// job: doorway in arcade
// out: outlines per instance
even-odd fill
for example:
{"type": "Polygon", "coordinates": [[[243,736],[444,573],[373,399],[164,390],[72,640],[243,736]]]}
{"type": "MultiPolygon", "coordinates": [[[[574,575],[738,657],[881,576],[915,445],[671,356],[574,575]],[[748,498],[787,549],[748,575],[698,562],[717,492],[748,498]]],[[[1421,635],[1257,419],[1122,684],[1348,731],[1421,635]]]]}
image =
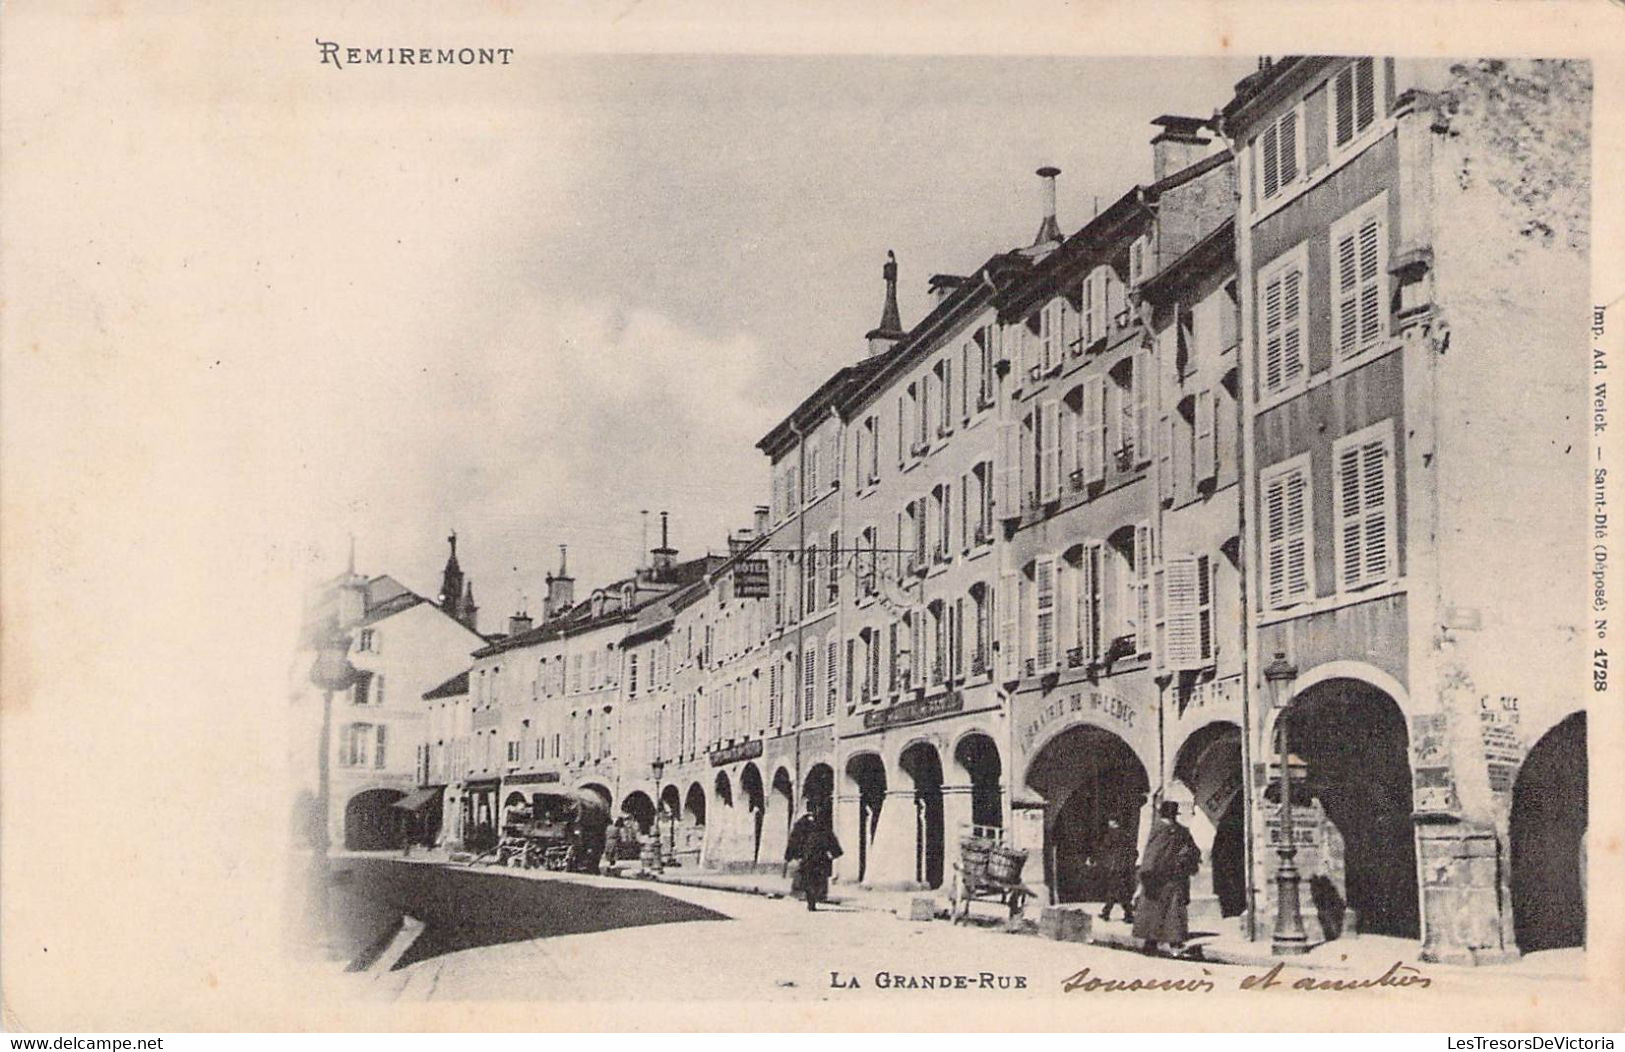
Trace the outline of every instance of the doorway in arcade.
{"type": "Polygon", "coordinates": [[[1192,883],[1191,918],[1230,918],[1245,913],[1247,901],[1245,835],[1245,797],[1243,791],[1242,743],[1240,727],[1230,722],[1216,722],[1200,727],[1185,740],[1175,756],[1174,777],[1190,791],[1194,806],[1189,817],[1190,832],[1203,851],[1202,869],[1192,883]]]}
{"type": "MultiPolygon", "coordinates": [[[[1420,938],[1420,917],[1408,727],[1398,703],[1384,691],[1361,680],[1337,677],[1313,685],[1298,694],[1285,714],[1290,753],[1303,760],[1306,813],[1293,814],[1299,837],[1310,834],[1298,861],[1304,882],[1306,920],[1317,920],[1326,938],[1363,933],[1420,938]]],[[[1279,790],[1265,790],[1271,808],[1278,806],[1279,790]]]]}
{"type": "Polygon", "coordinates": [[[1025,783],[1045,801],[1043,877],[1055,902],[1103,902],[1105,895],[1105,882],[1090,862],[1110,819],[1114,818],[1140,844],[1148,827],[1149,781],[1144,764],[1121,737],[1091,724],[1078,724],[1055,736],[1043,746],[1028,766],[1025,783]]]}

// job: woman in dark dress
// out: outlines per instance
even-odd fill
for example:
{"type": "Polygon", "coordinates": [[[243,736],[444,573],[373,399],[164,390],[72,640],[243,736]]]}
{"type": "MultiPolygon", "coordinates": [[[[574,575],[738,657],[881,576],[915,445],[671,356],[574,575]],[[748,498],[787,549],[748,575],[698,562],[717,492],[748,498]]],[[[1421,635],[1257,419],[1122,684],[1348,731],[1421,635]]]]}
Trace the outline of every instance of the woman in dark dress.
{"type": "Polygon", "coordinates": [[[815,911],[817,903],[826,899],[834,859],[841,857],[843,851],[833,831],[817,818],[810,806],[791,828],[784,861],[798,863],[798,871],[791,890],[803,890],[809,911],[815,911]]]}

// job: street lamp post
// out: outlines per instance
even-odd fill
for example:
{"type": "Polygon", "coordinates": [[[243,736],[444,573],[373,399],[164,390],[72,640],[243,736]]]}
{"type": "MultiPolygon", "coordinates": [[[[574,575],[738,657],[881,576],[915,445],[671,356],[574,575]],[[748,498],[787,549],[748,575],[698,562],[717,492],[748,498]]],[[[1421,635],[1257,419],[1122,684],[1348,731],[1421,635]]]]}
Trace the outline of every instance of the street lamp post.
{"type": "Polygon", "coordinates": [[[351,641],[350,636],[335,627],[325,634],[310,672],[310,680],[322,691],[323,704],[318,756],[317,808],[319,819],[314,843],[313,878],[315,885],[315,900],[313,906],[320,929],[318,939],[325,942],[329,933],[330,861],[330,786],[332,706],[334,692],[349,688],[355,682],[356,670],[347,657],[351,641]]]}
{"type": "Polygon", "coordinates": [[[1272,941],[1272,952],[1277,955],[1298,955],[1308,951],[1308,940],[1303,925],[1300,900],[1300,876],[1295,864],[1296,841],[1292,810],[1288,717],[1292,699],[1292,683],[1298,676],[1298,668],[1287,660],[1283,652],[1277,651],[1273,661],[1262,671],[1269,686],[1272,706],[1275,710],[1280,769],[1281,841],[1276,879],[1277,889],[1277,912],[1272,941]]]}

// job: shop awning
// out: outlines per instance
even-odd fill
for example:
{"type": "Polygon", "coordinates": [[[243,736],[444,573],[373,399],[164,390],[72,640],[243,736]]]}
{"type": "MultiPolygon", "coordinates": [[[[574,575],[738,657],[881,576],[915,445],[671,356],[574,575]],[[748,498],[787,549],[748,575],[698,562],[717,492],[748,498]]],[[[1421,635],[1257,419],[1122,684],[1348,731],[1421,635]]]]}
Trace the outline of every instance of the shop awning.
{"type": "Polygon", "coordinates": [[[429,787],[416,790],[390,805],[394,808],[410,811],[421,811],[430,803],[438,799],[443,787],[429,787]]]}

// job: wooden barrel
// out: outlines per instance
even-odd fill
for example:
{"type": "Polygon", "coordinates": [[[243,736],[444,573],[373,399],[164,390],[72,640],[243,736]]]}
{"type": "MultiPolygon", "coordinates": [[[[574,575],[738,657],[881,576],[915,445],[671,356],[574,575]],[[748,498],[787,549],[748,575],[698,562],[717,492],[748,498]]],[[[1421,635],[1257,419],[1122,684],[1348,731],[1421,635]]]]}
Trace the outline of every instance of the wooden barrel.
{"type": "Polygon", "coordinates": [[[995,882],[1007,885],[1012,885],[1020,883],[1022,873],[1028,854],[1027,850],[1015,849],[1000,846],[993,849],[988,858],[988,875],[995,882]]]}

